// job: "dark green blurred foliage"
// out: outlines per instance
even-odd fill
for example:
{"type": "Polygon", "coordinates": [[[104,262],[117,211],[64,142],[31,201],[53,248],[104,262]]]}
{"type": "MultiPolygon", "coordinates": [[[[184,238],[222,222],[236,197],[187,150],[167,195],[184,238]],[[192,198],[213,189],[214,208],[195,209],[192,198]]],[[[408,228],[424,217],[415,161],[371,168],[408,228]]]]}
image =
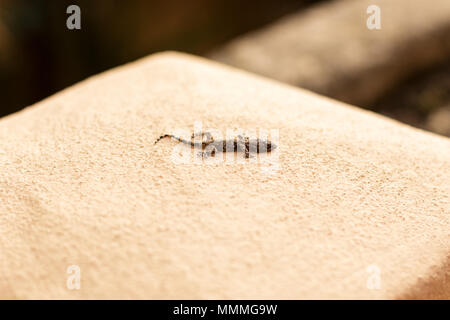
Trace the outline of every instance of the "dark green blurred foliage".
{"type": "Polygon", "coordinates": [[[271,22],[284,15],[317,1],[313,0],[265,0],[253,1],[231,0],[155,0],[151,1],[139,0],[128,1],[110,0],[59,1],[46,0],[0,0],[0,89],[1,99],[0,116],[5,115],[18,110],[91,75],[158,51],[167,50],[178,50],[198,54],[202,54],[236,36],[271,22]],[[73,3],[81,7],[81,30],[67,30],[66,25],[66,8],[73,3]]]}

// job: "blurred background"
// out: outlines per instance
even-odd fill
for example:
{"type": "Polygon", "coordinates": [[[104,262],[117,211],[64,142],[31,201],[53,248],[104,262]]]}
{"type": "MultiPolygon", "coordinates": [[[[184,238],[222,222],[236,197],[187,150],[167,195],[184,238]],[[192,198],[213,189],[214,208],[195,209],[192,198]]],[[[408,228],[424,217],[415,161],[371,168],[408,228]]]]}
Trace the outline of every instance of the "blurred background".
{"type": "Polygon", "coordinates": [[[250,1],[228,0],[132,0],[128,1],[108,0],[73,1],[29,0],[0,0],[0,117],[17,111],[92,75],[159,51],[175,50],[196,54],[307,89],[384,114],[417,127],[450,136],[450,0],[427,1],[423,0],[376,0],[368,2],[364,0],[268,0],[250,1]],[[371,2],[381,7],[382,30],[369,30],[366,25],[367,15],[366,8],[371,2]],[[66,8],[73,3],[81,8],[81,30],[68,30],[66,8]]]}

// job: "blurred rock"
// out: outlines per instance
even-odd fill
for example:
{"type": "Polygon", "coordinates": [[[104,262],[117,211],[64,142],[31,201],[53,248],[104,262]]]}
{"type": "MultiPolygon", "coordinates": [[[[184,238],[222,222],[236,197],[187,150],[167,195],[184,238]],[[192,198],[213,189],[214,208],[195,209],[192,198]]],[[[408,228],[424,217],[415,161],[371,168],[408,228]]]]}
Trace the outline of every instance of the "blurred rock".
{"type": "Polygon", "coordinates": [[[278,22],[259,31],[248,34],[233,41],[210,55],[213,59],[323,94],[353,104],[368,106],[377,98],[383,95],[391,88],[412,74],[447,59],[450,55],[450,0],[433,0],[432,5],[426,0],[341,0],[332,2],[327,2],[283,19],[278,22]],[[381,9],[381,30],[369,30],[366,25],[366,21],[369,16],[366,12],[367,6],[377,4],[381,9]]]}
{"type": "Polygon", "coordinates": [[[174,53],[161,53],[93,77],[0,121],[0,299],[444,299],[450,296],[449,276],[450,139],[431,135],[348,105],[235,70],[196,57],[174,53]],[[232,128],[280,129],[279,147],[271,161],[179,163],[173,156],[177,144],[167,140],[154,147],[153,141],[162,134],[183,128],[190,130],[196,120],[223,133],[232,128]],[[68,290],[66,269],[74,264],[81,269],[81,290],[68,290]]]}
{"type": "Polygon", "coordinates": [[[435,112],[443,106],[450,105],[450,60],[448,62],[437,66],[426,71],[420,73],[391,89],[389,93],[379,99],[373,104],[372,109],[383,114],[420,128],[434,131],[438,133],[442,133],[435,130],[426,123],[432,113],[435,112]]]}
{"type": "Polygon", "coordinates": [[[432,131],[436,132],[440,134],[445,135],[450,137],[450,105],[447,106],[442,108],[441,108],[434,112],[428,117],[427,124],[427,128],[432,131]]]}

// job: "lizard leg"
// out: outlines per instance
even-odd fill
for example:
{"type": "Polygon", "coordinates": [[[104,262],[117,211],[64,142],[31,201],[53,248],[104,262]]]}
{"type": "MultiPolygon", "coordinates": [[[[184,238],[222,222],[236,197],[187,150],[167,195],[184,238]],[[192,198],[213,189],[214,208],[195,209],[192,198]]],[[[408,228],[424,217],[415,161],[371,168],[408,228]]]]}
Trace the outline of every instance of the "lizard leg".
{"type": "Polygon", "coordinates": [[[238,151],[244,152],[245,158],[253,158],[254,156],[250,154],[249,145],[249,141],[248,137],[245,137],[245,138],[240,135],[239,134],[237,143],[238,149],[238,151]]]}
{"type": "Polygon", "coordinates": [[[214,157],[217,151],[217,150],[216,146],[212,146],[210,145],[209,147],[208,145],[203,153],[203,156],[206,158],[210,157],[214,157]]]}
{"type": "Polygon", "coordinates": [[[198,158],[199,157],[206,158],[213,157],[215,156],[217,152],[217,148],[214,146],[210,146],[212,145],[208,146],[207,146],[205,150],[197,153],[198,158]]]}
{"type": "Polygon", "coordinates": [[[191,140],[193,140],[197,137],[201,137],[201,142],[207,144],[208,144],[214,141],[214,139],[211,134],[210,132],[196,132],[198,133],[193,133],[191,137],[191,140]]]}

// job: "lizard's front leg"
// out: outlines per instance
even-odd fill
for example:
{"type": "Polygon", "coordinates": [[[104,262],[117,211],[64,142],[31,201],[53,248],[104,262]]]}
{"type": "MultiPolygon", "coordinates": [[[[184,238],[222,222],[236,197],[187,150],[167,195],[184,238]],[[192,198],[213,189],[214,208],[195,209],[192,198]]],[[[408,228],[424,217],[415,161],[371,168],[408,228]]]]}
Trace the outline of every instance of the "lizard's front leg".
{"type": "Polygon", "coordinates": [[[250,153],[249,138],[247,137],[242,137],[240,134],[238,137],[237,146],[238,151],[244,152],[245,157],[246,159],[255,157],[251,154],[250,153]]]}
{"type": "Polygon", "coordinates": [[[201,142],[206,145],[211,143],[215,140],[214,139],[210,132],[196,132],[198,133],[193,133],[191,137],[191,139],[193,142],[196,137],[201,137],[201,142]]]}
{"type": "Polygon", "coordinates": [[[205,149],[206,150],[197,153],[197,156],[204,158],[214,157],[217,151],[217,150],[216,146],[212,145],[208,145],[205,149]]]}

